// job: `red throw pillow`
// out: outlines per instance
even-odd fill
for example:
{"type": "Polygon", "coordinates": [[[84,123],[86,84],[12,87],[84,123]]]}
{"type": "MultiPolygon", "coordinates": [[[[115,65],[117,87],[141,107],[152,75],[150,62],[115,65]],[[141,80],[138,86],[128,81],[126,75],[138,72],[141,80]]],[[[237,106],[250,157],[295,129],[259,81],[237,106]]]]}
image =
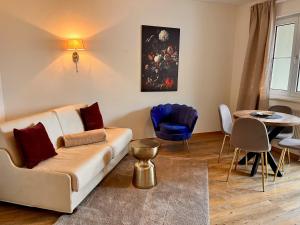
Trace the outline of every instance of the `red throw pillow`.
{"type": "Polygon", "coordinates": [[[81,117],[84,125],[85,131],[99,129],[105,128],[104,127],[102,116],[97,102],[92,105],[88,107],[84,108],[81,108],[80,111],[81,117]]]}
{"type": "Polygon", "coordinates": [[[46,130],[43,124],[39,122],[39,123],[31,127],[23,129],[13,129],[15,139],[17,143],[20,147],[23,154],[26,167],[31,169],[35,166],[40,162],[56,155],[57,155],[53,146],[50,140],[46,130]]]}

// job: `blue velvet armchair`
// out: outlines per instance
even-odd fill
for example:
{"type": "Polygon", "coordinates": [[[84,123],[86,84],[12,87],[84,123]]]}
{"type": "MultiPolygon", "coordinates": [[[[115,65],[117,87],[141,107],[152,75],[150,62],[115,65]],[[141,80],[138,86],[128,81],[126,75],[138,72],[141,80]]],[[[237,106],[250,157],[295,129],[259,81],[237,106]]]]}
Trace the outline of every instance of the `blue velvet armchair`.
{"type": "Polygon", "coordinates": [[[156,106],[151,109],[151,118],[155,132],[157,137],[161,139],[173,141],[184,141],[188,144],[187,140],[190,139],[195,125],[198,118],[198,112],[193,108],[185,105],[173,104],[165,104],[156,106]]]}

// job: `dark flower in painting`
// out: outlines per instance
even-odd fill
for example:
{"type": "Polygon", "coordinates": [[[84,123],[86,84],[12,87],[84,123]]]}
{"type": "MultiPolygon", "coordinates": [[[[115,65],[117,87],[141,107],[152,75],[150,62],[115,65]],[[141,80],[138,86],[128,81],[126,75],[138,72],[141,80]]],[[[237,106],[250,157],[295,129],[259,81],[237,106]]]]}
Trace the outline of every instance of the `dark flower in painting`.
{"type": "Polygon", "coordinates": [[[173,28],[156,27],[150,26],[143,26],[142,29],[142,91],[176,91],[177,89],[178,72],[179,58],[179,40],[180,30],[173,28]]]}

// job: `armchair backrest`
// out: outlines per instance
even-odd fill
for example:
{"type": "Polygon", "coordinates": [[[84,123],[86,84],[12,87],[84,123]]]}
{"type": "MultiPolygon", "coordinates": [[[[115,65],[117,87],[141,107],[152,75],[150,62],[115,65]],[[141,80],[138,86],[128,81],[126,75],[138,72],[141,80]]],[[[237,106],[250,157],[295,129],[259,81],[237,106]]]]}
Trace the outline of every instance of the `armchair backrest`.
{"type": "Polygon", "coordinates": [[[172,105],[170,104],[166,104],[164,105],[159,105],[152,108],[150,113],[152,122],[155,130],[159,130],[159,125],[160,123],[168,121],[168,120],[170,117],[172,110],[172,105]]]}
{"type": "Polygon", "coordinates": [[[198,118],[198,114],[196,110],[193,108],[189,106],[185,105],[174,104],[173,107],[173,109],[171,115],[170,122],[181,124],[188,126],[190,131],[193,131],[195,125],[198,118]]]}
{"type": "Polygon", "coordinates": [[[164,105],[159,105],[155,107],[152,108],[151,113],[151,119],[153,123],[154,128],[156,131],[159,130],[159,124],[163,122],[169,122],[181,124],[188,126],[189,130],[192,132],[198,118],[198,114],[196,110],[193,108],[189,106],[176,104],[166,104],[164,105]]]}

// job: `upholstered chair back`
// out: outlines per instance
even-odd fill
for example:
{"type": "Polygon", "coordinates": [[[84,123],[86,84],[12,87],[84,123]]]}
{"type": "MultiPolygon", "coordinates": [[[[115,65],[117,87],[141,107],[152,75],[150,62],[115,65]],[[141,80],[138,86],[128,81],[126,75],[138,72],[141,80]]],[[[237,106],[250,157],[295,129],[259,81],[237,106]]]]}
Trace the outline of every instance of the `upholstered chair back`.
{"type": "MultiPolygon", "coordinates": [[[[269,111],[271,111],[283,113],[289,114],[293,115],[294,114],[292,108],[288,106],[280,105],[274,105],[269,108],[269,111]]],[[[289,134],[289,133],[293,134],[294,132],[294,127],[286,127],[280,132],[282,133],[289,134]]]]}
{"type": "Polygon", "coordinates": [[[263,122],[253,118],[241,118],[237,120],[236,120],[233,126],[231,137],[231,145],[235,148],[239,148],[246,151],[253,152],[262,152],[269,151],[271,148],[266,127],[263,122]]]}
{"type": "Polygon", "coordinates": [[[232,130],[233,123],[232,121],[232,117],[228,106],[224,104],[221,104],[218,109],[219,109],[219,115],[221,127],[222,131],[226,134],[230,135],[232,130]]]}

